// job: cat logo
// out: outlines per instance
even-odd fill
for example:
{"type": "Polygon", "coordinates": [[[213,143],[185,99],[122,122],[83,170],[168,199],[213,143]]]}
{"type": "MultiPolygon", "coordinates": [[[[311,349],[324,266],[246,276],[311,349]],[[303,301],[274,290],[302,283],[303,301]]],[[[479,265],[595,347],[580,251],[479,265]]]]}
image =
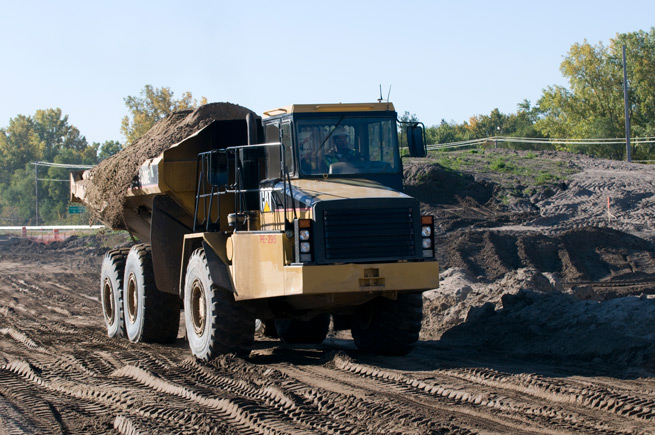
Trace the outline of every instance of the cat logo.
{"type": "Polygon", "coordinates": [[[273,188],[261,188],[260,191],[260,210],[263,212],[271,212],[272,210],[273,188]]]}

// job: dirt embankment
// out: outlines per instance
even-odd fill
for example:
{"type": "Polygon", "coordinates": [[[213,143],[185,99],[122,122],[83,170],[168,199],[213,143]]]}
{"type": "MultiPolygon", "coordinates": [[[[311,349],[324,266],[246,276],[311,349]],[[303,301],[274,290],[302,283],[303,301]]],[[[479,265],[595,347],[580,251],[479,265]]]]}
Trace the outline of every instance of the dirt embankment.
{"type": "Polygon", "coordinates": [[[655,324],[655,237],[654,202],[655,167],[594,159],[562,153],[540,153],[525,160],[525,153],[500,152],[488,160],[514,166],[512,173],[493,171],[478,160],[459,171],[448,170],[441,165],[410,162],[406,174],[407,189],[423,199],[423,207],[437,216],[437,254],[443,272],[439,289],[425,293],[423,337],[440,338],[443,342],[518,354],[528,354],[547,358],[592,359],[615,362],[619,368],[652,371],[655,367],[655,330],[646,326],[655,324]],[[519,166],[523,163],[531,165],[536,173],[549,165],[553,158],[570,173],[561,179],[553,177],[551,183],[533,184],[519,166]]]}

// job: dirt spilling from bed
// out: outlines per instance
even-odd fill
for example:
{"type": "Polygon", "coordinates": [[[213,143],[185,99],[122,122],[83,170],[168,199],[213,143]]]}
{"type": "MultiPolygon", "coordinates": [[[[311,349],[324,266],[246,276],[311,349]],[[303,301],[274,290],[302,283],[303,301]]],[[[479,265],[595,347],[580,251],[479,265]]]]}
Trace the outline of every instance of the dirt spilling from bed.
{"type": "Polygon", "coordinates": [[[127,190],[131,185],[140,165],[148,159],[156,157],[167,149],[205,127],[215,120],[224,120],[245,119],[248,113],[255,113],[244,107],[229,103],[211,103],[200,107],[196,109],[176,112],[159,121],[142,137],[115,155],[105,160],[90,170],[86,185],[86,196],[85,200],[92,214],[92,219],[99,220],[109,227],[119,229],[124,228],[123,215],[123,209],[127,190]]]}

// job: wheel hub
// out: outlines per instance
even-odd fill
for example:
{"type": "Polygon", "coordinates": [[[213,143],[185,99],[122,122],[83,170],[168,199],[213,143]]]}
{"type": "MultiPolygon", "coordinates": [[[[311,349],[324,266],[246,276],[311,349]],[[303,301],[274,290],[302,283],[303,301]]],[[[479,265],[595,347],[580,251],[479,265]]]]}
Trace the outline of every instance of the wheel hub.
{"type": "Polygon", "coordinates": [[[136,321],[138,309],[137,284],[135,274],[131,273],[128,278],[126,300],[127,298],[127,305],[128,317],[131,323],[135,323],[136,321]]]}
{"type": "Polygon", "coordinates": [[[105,278],[102,291],[103,292],[102,297],[104,311],[106,320],[109,325],[113,325],[114,321],[115,300],[114,299],[113,289],[109,278],[105,278]]]}
{"type": "Polygon", "coordinates": [[[206,320],[206,303],[203,285],[199,280],[194,280],[191,291],[191,314],[194,331],[198,337],[204,334],[206,320]]]}

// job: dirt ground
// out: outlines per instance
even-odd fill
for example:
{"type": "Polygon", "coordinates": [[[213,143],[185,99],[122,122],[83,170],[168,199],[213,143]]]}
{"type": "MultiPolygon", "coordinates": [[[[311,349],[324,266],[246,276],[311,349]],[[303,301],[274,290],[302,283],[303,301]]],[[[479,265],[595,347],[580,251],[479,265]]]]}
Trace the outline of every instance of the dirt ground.
{"type": "MultiPolygon", "coordinates": [[[[655,229],[653,191],[655,168],[568,155],[543,153],[525,160],[525,165],[559,161],[568,169],[566,177],[537,186],[509,173],[495,174],[475,165],[454,172],[424,161],[405,160],[406,189],[437,217],[438,256],[442,270],[440,288],[425,292],[422,340],[406,357],[380,357],[359,353],[347,333],[332,334],[319,346],[291,346],[259,336],[248,359],[228,355],[204,365],[193,360],[180,330],[175,345],[136,344],[106,337],[99,300],[99,274],[104,238],[78,238],[46,246],[0,236],[0,434],[99,433],[143,434],[148,433],[361,433],[365,434],[484,433],[655,433],[655,229]]],[[[508,159],[521,163],[521,153],[502,154],[508,159]]]]}

